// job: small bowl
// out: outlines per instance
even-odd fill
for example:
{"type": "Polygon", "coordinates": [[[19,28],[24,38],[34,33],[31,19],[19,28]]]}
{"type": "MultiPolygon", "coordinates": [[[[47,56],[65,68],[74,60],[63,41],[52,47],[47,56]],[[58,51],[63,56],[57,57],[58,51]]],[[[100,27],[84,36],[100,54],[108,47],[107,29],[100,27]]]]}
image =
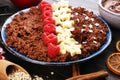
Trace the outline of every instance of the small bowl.
{"type": "Polygon", "coordinates": [[[103,17],[112,27],[119,28],[120,30],[120,13],[116,13],[109,10],[104,7],[103,8],[102,2],[106,0],[99,0],[99,5],[98,3],[99,7],[99,12],[102,18],[103,17]]]}
{"type": "Polygon", "coordinates": [[[42,0],[10,0],[16,7],[24,9],[24,8],[28,8],[29,7],[38,5],[42,0]]]}

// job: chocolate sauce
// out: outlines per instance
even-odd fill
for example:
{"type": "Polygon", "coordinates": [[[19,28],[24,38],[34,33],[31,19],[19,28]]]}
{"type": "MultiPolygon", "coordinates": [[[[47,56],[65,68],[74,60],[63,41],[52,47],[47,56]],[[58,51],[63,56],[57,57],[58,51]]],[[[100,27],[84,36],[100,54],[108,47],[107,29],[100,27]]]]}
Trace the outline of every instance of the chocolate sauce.
{"type": "Polygon", "coordinates": [[[120,14],[120,0],[106,0],[102,2],[103,7],[113,12],[118,13],[120,14]]]}

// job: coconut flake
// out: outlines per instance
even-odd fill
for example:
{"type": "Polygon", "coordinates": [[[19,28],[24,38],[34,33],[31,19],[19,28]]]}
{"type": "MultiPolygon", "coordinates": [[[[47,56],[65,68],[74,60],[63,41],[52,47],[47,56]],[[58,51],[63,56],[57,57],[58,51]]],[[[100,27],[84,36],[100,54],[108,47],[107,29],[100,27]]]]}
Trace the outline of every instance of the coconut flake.
{"type": "Polygon", "coordinates": [[[90,23],[89,28],[93,28],[93,25],[91,24],[90,23]]]}
{"type": "Polygon", "coordinates": [[[91,21],[94,21],[94,18],[91,18],[91,21]]]}
{"type": "Polygon", "coordinates": [[[93,30],[89,30],[89,32],[93,32],[93,30]]]}
{"type": "Polygon", "coordinates": [[[85,31],[85,29],[81,29],[81,33],[85,31]]]}
{"type": "Polygon", "coordinates": [[[88,42],[83,42],[81,43],[86,44],[88,42]]]}
{"type": "Polygon", "coordinates": [[[75,19],[79,22],[80,21],[79,18],[75,19]]]}
{"type": "Polygon", "coordinates": [[[98,41],[94,41],[92,42],[96,44],[97,42],[98,41]]]}
{"type": "Polygon", "coordinates": [[[90,18],[87,16],[86,15],[85,20],[88,20],[90,18]]]}
{"type": "Polygon", "coordinates": [[[99,26],[99,23],[95,23],[95,26],[99,26]]]}

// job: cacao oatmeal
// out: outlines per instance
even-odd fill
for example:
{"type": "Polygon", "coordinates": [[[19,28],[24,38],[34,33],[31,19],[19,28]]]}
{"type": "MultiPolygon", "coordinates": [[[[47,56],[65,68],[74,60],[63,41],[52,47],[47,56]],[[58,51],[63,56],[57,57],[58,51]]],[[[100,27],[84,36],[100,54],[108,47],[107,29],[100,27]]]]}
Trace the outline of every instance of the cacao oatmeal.
{"type": "Polygon", "coordinates": [[[71,57],[70,52],[66,52],[65,54],[59,54],[54,58],[50,58],[48,55],[47,47],[44,43],[42,39],[43,29],[44,24],[43,23],[42,16],[42,12],[36,7],[31,7],[29,11],[27,12],[21,12],[14,17],[12,21],[12,22],[9,23],[6,28],[6,41],[9,47],[14,48],[15,48],[18,53],[19,51],[21,55],[22,54],[32,59],[37,60],[51,62],[64,62],[74,60],[78,60],[86,57],[90,55],[94,52],[98,50],[106,41],[106,37],[108,30],[107,26],[95,15],[94,16],[93,12],[90,12],[84,8],[80,7],[72,8],[74,7],[69,6],[69,9],[72,10],[68,12],[71,13],[70,20],[73,21],[74,21],[73,28],[74,26],[74,30],[70,32],[74,35],[69,38],[73,37],[72,38],[72,40],[74,39],[82,46],[81,48],[81,52],[80,54],[76,54],[72,56],[71,57]]]}

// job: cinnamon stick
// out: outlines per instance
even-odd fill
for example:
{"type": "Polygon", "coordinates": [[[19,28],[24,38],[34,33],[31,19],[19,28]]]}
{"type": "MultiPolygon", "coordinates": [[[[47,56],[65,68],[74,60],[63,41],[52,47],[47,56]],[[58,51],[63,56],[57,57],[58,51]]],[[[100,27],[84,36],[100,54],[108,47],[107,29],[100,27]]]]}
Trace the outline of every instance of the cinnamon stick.
{"type": "Polygon", "coordinates": [[[94,80],[108,76],[108,73],[107,72],[102,70],[103,71],[100,71],[96,72],[83,75],[80,75],[76,76],[66,79],[67,80],[94,80]]]}
{"type": "Polygon", "coordinates": [[[76,76],[80,75],[80,72],[79,69],[80,71],[79,66],[78,64],[73,64],[72,67],[72,75],[73,77],[76,76]]]}

